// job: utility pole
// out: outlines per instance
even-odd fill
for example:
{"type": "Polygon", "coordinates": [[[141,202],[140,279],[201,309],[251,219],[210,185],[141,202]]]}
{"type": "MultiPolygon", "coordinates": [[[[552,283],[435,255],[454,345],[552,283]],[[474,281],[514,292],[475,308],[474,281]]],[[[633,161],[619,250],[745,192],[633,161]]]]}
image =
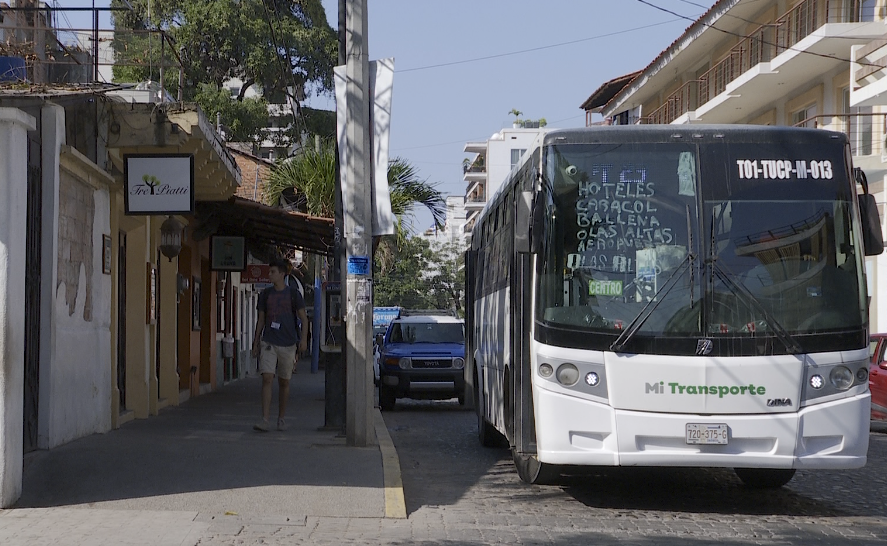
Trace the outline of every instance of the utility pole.
{"type": "Polygon", "coordinates": [[[372,314],[372,213],[371,187],[372,167],[370,129],[370,106],[372,99],[369,90],[369,63],[367,47],[367,0],[348,0],[346,11],[346,99],[347,105],[346,126],[347,163],[345,170],[343,193],[347,194],[344,217],[347,266],[345,287],[347,296],[346,346],[346,440],[348,445],[362,447],[368,445],[370,437],[372,408],[371,384],[368,364],[372,356],[371,334],[372,314]]]}

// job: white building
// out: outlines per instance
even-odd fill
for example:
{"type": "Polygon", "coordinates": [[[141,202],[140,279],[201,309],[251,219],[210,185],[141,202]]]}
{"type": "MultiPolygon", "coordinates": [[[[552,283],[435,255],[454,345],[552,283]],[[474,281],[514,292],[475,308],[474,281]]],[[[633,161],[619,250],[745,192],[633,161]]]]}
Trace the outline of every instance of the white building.
{"type": "Polygon", "coordinates": [[[521,157],[540,132],[540,128],[526,128],[515,127],[503,129],[491,136],[489,140],[478,142],[467,142],[464,147],[465,152],[476,154],[473,160],[466,161],[463,179],[468,183],[464,200],[466,215],[464,231],[469,234],[478,216],[483,209],[487,201],[497,190],[510,172],[519,162],[521,157]]]}
{"type": "MultiPolygon", "coordinates": [[[[809,126],[843,132],[849,136],[854,165],[865,171],[884,220],[884,183],[887,167],[885,132],[887,121],[887,37],[887,0],[719,0],[643,70],[604,83],[582,105],[590,121],[592,112],[601,114],[606,124],[619,125],[637,123],[672,124],[712,123],[809,126]]],[[[887,298],[878,298],[878,285],[887,283],[887,255],[866,258],[869,292],[873,296],[870,319],[873,331],[887,330],[887,298]]]]}
{"type": "Polygon", "coordinates": [[[429,228],[424,233],[418,236],[425,239],[434,246],[439,246],[445,244],[455,244],[463,248],[467,247],[466,243],[467,239],[464,228],[466,219],[465,198],[461,196],[448,196],[446,199],[446,219],[444,229],[429,228]]]}

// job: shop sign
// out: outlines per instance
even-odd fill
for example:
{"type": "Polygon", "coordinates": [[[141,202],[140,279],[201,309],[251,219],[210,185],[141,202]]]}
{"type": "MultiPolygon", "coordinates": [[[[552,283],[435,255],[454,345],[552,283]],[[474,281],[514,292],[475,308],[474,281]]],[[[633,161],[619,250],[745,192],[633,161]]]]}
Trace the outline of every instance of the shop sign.
{"type": "Polygon", "coordinates": [[[194,157],[189,154],[128,154],[124,156],[125,202],[125,213],[129,215],[180,214],[194,212],[194,157]]]}
{"type": "Polygon", "coordinates": [[[267,264],[249,264],[241,274],[240,279],[241,283],[271,283],[270,276],[270,266],[267,264]]]}

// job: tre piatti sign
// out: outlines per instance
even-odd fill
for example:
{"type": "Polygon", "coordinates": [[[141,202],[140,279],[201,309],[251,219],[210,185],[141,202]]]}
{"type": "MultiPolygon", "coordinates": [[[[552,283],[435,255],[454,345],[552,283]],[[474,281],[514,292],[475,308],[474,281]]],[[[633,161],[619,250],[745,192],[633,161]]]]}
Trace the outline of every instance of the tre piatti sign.
{"type": "Polygon", "coordinates": [[[134,215],[171,214],[194,213],[194,160],[191,154],[128,154],[124,156],[125,202],[125,214],[134,215]]]}

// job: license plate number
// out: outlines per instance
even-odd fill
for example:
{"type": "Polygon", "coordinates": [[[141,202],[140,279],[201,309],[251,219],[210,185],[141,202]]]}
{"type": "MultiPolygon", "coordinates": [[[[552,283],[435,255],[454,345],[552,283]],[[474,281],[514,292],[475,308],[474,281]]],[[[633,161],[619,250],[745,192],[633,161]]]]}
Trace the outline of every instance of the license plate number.
{"type": "Polygon", "coordinates": [[[716,445],[728,443],[728,428],[726,424],[706,424],[686,423],[686,444],[712,444],[716,445]]]}

